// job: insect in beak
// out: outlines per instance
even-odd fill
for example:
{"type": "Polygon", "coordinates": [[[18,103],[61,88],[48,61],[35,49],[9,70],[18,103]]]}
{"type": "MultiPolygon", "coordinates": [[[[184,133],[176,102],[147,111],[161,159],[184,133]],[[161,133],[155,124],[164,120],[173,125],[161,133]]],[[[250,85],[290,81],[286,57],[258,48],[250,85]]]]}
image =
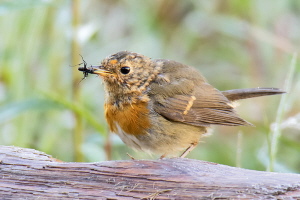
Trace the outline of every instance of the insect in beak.
{"type": "Polygon", "coordinates": [[[78,54],[81,56],[82,61],[83,62],[76,65],[74,66],[78,66],[79,64],[79,66],[83,64],[84,65],[83,67],[79,67],[78,70],[83,72],[84,77],[82,78],[80,82],[86,78],[86,76],[87,78],[89,73],[92,73],[93,70],[92,69],[87,67],[87,62],[83,59],[82,55],[78,54]]]}
{"type": "Polygon", "coordinates": [[[82,59],[83,62],[78,65],[84,64],[83,65],[85,66],[81,67],[83,66],[78,67],[78,70],[84,73],[82,74],[84,75],[81,81],[87,77],[88,77],[89,74],[96,74],[101,76],[105,76],[109,74],[111,74],[113,73],[105,69],[104,68],[104,67],[100,65],[101,66],[93,66],[87,67],[87,62],[83,59],[84,58],[80,55],[82,59]]]}

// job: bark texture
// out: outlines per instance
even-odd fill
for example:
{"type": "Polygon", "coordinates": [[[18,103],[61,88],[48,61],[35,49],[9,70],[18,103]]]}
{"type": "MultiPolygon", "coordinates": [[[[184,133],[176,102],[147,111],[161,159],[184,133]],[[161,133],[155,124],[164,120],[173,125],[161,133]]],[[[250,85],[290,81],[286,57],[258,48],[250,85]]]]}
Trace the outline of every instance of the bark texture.
{"type": "Polygon", "coordinates": [[[6,146],[0,146],[0,193],[1,199],[300,199],[300,174],[294,174],[274,173],[249,170],[196,160],[188,159],[139,160],[119,161],[109,161],[94,163],[73,163],[61,162],[44,153],[31,149],[6,146]]]}

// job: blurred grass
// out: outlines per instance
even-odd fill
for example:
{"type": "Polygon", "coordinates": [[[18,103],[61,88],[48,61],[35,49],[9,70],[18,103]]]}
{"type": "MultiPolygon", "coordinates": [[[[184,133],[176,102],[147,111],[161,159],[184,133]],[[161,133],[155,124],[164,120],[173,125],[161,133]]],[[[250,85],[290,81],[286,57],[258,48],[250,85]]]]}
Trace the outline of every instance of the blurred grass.
{"type": "MultiPolygon", "coordinates": [[[[72,0],[72,32],[71,49],[72,65],[75,66],[80,62],[78,55],[80,52],[80,46],[79,42],[78,37],[79,28],[81,20],[80,9],[80,1],[78,0],[72,0]]],[[[74,154],[75,158],[74,159],[75,161],[80,162],[84,161],[83,158],[83,154],[81,148],[82,143],[83,145],[83,134],[82,115],[79,113],[75,112],[74,114],[75,120],[74,132],[73,137],[74,149],[75,153],[74,154]]],[[[72,97],[73,101],[80,101],[80,91],[77,84],[80,80],[80,78],[79,74],[74,71],[73,72],[72,97]]]]}
{"type": "MultiPolygon", "coordinates": [[[[276,119],[273,128],[271,135],[270,133],[269,144],[269,152],[270,162],[268,166],[268,170],[270,171],[274,171],[275,163],[278,150],[278,146],[279,140],[282,134],[280,125],[281,125],[283,119],[286,111],[286,107],[288,103],[288,95],[282,95],[280,101],[277,111],[276,115],[276,119]]],[[[290,92],[292,85],[295,72],[297,55],[295,53],[292,59],[287,75],[284,88],[282,89],[288,93],[290,92]]]]}
{"type": "MultiPolygon", "coordinates": [[[[128,159],[125,151],[137,158],[150,158],[146,154],[135,152],[128,148],[115,136],[111,136],[113,148],[110,153],[110,140],[107,136],[107,128],[103,113],[104,92],[100,80],[96,77],[91,76],[79,83],[81,76],[76,67],[68,67],[81,62],[79,52],[89,64],[96,64],[109,54],[122,50],[128,50],[138,52],[153,58],[173,59],[199,68],[212,85],[221,90],[251,87],[276,87],[283,88],[292,54],[299,52],[300,42],[300,1],[247,0],[175,1],[169,0],[137,1],[123,0],[106,1],[26,0],[8,0],[0,2],[0,144],[18,146],[38,149],[66,161],[97,161],[107,159],[108,154],[112,153],[112,159],[128,159]],[[78,9],[74,16],[74,2],[78,9]],[[76,141],[74,137],[75,132],[79,135],[76,141]],[[81,152],[83,157],[75,159],[81,152]],[[73,17],[77,17],[75,25],[73,17]]],[[[271,124],[275,123],[280,97],[273,96],[242,101],[238,111],[242,117],[257,127],[213,127],[214,134],[206,139],[188,157],[258,170],[267,170],[270,158],[268,142],[271,124]],[[242,132],[242,137],[238,137],[238,132],[242,132]]],[[[278,145],[274,166],[274,171],[300,172],[300,124],[298,95],[300,91],[300,67],[297,61],[290,91],[287,98],[283,117],[280,124],[281,136],[276,139],[278,145]]]]}

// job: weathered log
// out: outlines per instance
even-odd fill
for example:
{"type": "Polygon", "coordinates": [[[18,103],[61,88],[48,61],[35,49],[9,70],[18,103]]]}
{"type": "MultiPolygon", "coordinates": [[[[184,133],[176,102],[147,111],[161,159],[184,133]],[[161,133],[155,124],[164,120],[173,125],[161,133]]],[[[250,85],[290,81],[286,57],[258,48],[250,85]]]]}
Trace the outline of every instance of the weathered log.
{"type": "Polygon", "coordinates": [[[189,159],[138,160],[120,161],[108,161],[93,163],[80,163],[60,162],[54,159],[50,156],[36,150],[14,147],[0,146],[0,173],[1,177],[0,186],[0,193],[1,199],[8,199],[12,198],[19,199],[300,199],[300,174],[295,174],[273,173],[250,170],[226,166],[224,165],[189,159]]]}

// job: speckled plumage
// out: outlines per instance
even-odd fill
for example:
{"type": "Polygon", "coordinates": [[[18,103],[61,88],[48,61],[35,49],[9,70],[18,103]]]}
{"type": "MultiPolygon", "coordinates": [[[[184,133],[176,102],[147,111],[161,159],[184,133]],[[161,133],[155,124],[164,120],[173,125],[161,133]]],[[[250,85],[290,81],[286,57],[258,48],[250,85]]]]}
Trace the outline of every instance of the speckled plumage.
{"type": "Polygon", "coordinates": [[[106,93],[106,101],[105,106],[106,118],[111,131],[119,135],[125,144],[135,149],[151,153],[159,154],[164,156],[177,155],[181,151],[188,149],[184,156],[197,145],[202,134],[206,133],[207,129],[210,125],[229,125],[227,126],[251,125],[236,114],[230,100],[236,100],[244,98],[284,93],[278,89],[268,88],[261,89],[257,88],[244,90],[233,90],[223,93],[211,86],[199,72],[192,67],[174,61],[161,59],[151,59],[140,54],[126,51],[122,51],[107,57],[103,60],[100,66],[93,66],[87,73],[99,74],[104,81],[106,93]]]}

